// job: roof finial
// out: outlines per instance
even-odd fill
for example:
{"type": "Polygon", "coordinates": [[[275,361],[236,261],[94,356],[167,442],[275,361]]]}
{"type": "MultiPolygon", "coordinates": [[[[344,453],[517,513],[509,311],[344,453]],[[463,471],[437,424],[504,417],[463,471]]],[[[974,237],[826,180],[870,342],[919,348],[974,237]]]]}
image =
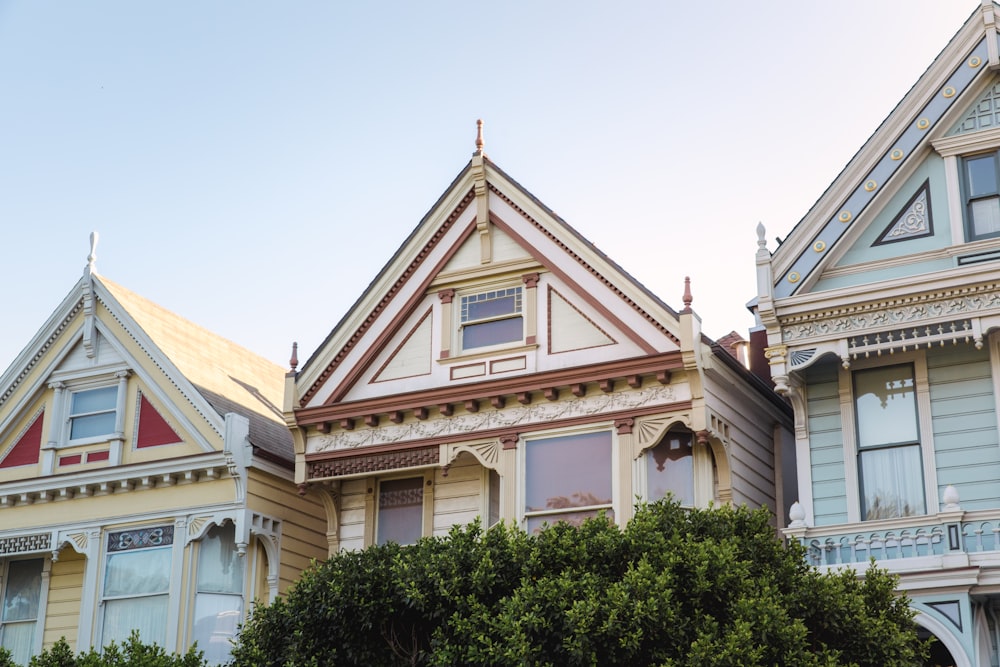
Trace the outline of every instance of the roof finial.
{"type": "Polygon", "coordinates": [[[685,285],[684,292],[682,299],[686,310],[690,310],[693,299],[690,288],[690,277],[686,276],[684,282],[685,285]]]}
{"type": "Polygon", "coordinates": [[[90,235],[90,252],[87,259],[87,263],[86,272],[89,273],[96,274],[96,249],[99,238],[99,235],[97,231],[92,231],[90,235]]]}
{"type": "Polygon", "coordinates": [[[483,124],[484,124],[482,119],[477,119],[477,136],[475,144],[477,148],[473,155],[484,155],[484,146],[485,144],[483,134],[483,124]]]}
{"type": "Polygon", "coordinates": [[[291,357],[289,363],[291,371],[295,372],[298,364],[297,351],[297,342],[293,342],[292,346],[292,350],[291,357]]]}

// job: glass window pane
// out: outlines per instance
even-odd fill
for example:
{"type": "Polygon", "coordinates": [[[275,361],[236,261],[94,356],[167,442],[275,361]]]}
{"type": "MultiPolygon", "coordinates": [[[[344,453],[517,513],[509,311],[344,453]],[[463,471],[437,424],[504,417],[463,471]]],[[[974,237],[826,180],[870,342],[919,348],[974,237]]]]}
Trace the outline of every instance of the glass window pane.
{"type": "Polygon", "coordinates": [[[72,406],[71,410],[72,414],[78,414],[108,410],[113,410],[116,408],[117,396],[117,386],[109,386],[101,388],[83,391],[79,391],[72,394],[72,406]]]}
{"type": "Polygon", "coordinates": [[[486,322],[477,324],[465,325],[462,330],[462,341],[463,349],[472,349],[486,346],[513,342],[521,340],[523,336],[523,319],[518,316],[505,319],[486,322]]]}
{"type": "Polygon", "coordinates": [[[668,432],[660,443],[646,453],[648,500],[653,501],[665,497],[669,491],[682,505],[690,506],[694,504],[693,477],[693,456],[690,432],[668,432]]]}
{"type": "Polygon", "coordinates": [[[997,192],[997,183],[995,161],[995,156],[991,154],[966,160],[969,194],[972,198],[997,192]]]}
{"type": "Polygon", "coordinates": [[[146,595],[168,591],[171,566],[171,547],[155,549],[146,549],[114,554],[109,556],[105,576],[104,597],[111,597],[133,595],[146,595]]]}
{"type": "Polygon", "coordinates": [[[970,205],[972,220],[972,233],[974,237],[978,237],[993,234],[1000,232],[1000,199],[994,197],[973,201],[970,205]]]}
{"type": "Polygon", "coordinates": [[[461,323],[506,315],[512,315],[521,311],[521,288],[518,287],[466,296],[462,297],[461,323]]]}
{"type": "Polygon", "coordinates": [[[529,534],[533,534],[538,533],[545,524],[553,524],[557,522],[564,522],[574,526],[580,526],[586,519],[596,517],[603,512],[609,520],[614,521],[614,513],[612,509],[608,508],[607,509],[576,511],[528,517],[526,529],[529,534]]]}
{"type": "Polygon", "coordinates": [[[75,439],[100,436],[113,433],[115,428],[116,416],[115,412],[104,413],[72,418],[71,423],[71,428],[70,439],[75,439]]]}
{"type": "Polygon", "coordinates": [[[35,621],[4,624],[0,630],[0,646],[10,651],[15,664],[27,665],[32,655],[34,643],[34,633],[37,623],[35,621]]]}
{"type": "Polygon", "coordinates": [[[612,504],[612,438],[610,430],[527,441],[526,449],[526,511],[536,511],[612,504]]]}
{"type": "Polygon", "coordinates": [[[423,477],[382,481],[379,486],[379,494],[377,543],[382,544],[392,541],[402,545],[415,543],[422,536],[423,510],[423,477]]]}
{"type": "Polygon", "coordinates": [[[918,440],[918,422],[912,365],[898,365],[854,372],[856,415],[859,448],[899,443],[910,443],[918,440]]]}
{"type": "Polygon", "coordinates": [[[3,612],[2,618],[4,622],[13,621],[33,620],[37,618],[38,611],[42,569],[43,563],[41,559],[11,561],[8,566],[7,583],[4,599],[3,612]]]}
{"type": "Polygon", "coordinates": [[[904,517],[924,514],[925,510],[922,471],[919,445],[894,447],[864,451],[860,454],[862,485],[864,500],[864,520],[870,520],[904,517]]]}
{"type": "Polygon", "coordinates": [[[243,569],[244,559],[238,555],[235,539],[235,528],[231,522],[221,526],[213,526],[200,542],[197,581],[197,591],[202,592],[242,594],[244,584],[243,569]]]}
{"type": "Polygon", "coordinates": [[[233,595],[200,593],[196,596],[194,615],[193,640],[197,641],[198,650],[204,651],[207,662],[212,665],[224,664],[230,660],[231,641],[235,636],[242,617],[242,596],[233,595]]]}
{"type": "Polygon", "coordinates": [[[146,643],[155,643],[164,647],[166,636],[168,595],[158,595],[157,596],[108,600],[104,601],[104,614],[101,646],[105,646],[112,641],[119,643],[127,640],[132,630],[138,630],[142,641],[146,643]]]}

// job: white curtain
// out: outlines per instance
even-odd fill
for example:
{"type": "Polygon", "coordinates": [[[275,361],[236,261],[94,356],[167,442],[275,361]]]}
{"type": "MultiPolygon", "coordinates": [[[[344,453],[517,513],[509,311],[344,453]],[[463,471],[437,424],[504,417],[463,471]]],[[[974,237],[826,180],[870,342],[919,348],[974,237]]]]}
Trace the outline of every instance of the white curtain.
{"type": "Polygon", "coordinates": [[[223,664],[230,659],[231,642],[243,617],[244,564],[245,558],[238,555],[235,540],[235,527],[231,522],[220,526],[213,526],[201,541],[199,548],[196,595],[192,639],[197,642],[199,650],[204,651],[207,662],[213,665],[223,664]]]}
{"type": "Polygon", "coordinates": [[[112,554],[108,557],[104,589],[104,618],[102,638],[102,646],[112,641],[120,642],[128,638],[131,630],[137,629],[143,642],[164,645],[166,637],[167,609],[172,547],[146,549],[112,554]]]}
{"type": "Polygon", "coordinates": [[[865,502],[865,520],[871,520],[920,515],[925,513],[924,488],[919,444],[909,446],[868,450],[861,451],[862,486],[865,502]]]}
{"type": "Polygon", "coordinates": [[[15,662],[26,665],[31,656],[34,643],[34,634],[37,622],[43,564],[42,559],[9,561],[3,600],[2,626],[0,626],[0,645],[12,652],[15,662]]]}

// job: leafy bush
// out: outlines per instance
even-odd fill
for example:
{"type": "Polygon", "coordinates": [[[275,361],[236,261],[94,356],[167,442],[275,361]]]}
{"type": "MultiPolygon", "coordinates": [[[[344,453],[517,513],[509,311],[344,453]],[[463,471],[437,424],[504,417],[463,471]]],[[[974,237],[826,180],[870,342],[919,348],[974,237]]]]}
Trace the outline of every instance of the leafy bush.
{"type": "Polygon", "coordinates": [[[305,573],[284,599],[253,611],[235,646],[233,667],[320,667],[326,665],[589,665],[735,666],[794,665],[798,667],[845,665],[890,667],[915,665],[923,652],[905,597],[894,595],[895,578],[873,567],[862,580],[850,571],[824,575],[806,565],[800,545],[777,540],[766,510],[733,509],[684,510],[675,503],[662,502],[640,507],[624,530],[601,516],[576,528],[560,522],[533,535],[502,525],[484,531],[478,524],[452,530],[446,538],[426,538],[411,546],[385,545],[336,555],[305,573]]]}
{"type": "MultiPolygon", "coordinates": [[[[128,640],[118,644],[112,642],[100,652],[92,648],[75,656],[64,637],[55,644],[30,660],[29,667],[203,667],[207,665],[202,653],[192,646],[184,655],[168,654],[162,647],[142,643],[137,632],[133,631],[128,640]]],[[[0,667],[13,667],[16,663],[6,662],[0,653],[0,667]]]]}

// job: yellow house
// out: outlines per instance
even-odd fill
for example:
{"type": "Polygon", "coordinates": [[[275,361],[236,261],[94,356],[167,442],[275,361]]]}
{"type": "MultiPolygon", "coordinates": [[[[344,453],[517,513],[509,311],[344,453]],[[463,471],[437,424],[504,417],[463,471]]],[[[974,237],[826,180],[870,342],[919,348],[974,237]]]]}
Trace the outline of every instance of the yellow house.
{"type": "Polygon", "coordinates": [[[181,652],[196,641],[212,663],[226,661],[230,640],[254,600],[269,602],[286,588],[312,560],[326,555],[324,509],[308,494],[300,495],[292,481],[293,443],[281,417],[284,370],[97,275],[91,260],[79,281],[0,380],[0,642],[22,663],[63,636],[77,650],[125,639],[134,628],[144,640],[181,652]]]}

